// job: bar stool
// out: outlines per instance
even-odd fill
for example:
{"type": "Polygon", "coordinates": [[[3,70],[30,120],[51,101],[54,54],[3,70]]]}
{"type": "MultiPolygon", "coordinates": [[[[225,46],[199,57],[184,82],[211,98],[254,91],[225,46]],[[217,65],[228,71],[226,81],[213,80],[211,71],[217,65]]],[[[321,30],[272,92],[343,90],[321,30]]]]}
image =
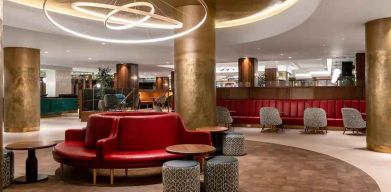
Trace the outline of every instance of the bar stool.
{"type": "Polygon", "coordinates": [[[163,164],[163,182],[164,192],[200,192],[200,166],[198,162],[190,160],[173,160],[167,162],[163,164]]]}

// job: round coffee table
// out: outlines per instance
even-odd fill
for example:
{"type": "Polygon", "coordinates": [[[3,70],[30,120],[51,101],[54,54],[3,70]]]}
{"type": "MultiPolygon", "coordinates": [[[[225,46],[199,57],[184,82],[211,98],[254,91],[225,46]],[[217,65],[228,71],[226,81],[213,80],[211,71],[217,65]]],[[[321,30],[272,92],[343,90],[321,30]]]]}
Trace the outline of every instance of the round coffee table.
{"type": "Polygon", "coordinates": [[[210,126],[208,127],[204,127],[198,128],[195,130],[200,131],[207,131],[211,133],[212,138],[212,142],[213,146],[216,148],[216,155],[222,155],[223,149],[223,132],[227,131],[228,129],[227,127],[217,126],[210,126]]]}
{"type": "Polygon", "coordinates": [[[11,150],[27,150],[28,152],[28,156],[26,160],[26,176],[18,177],[20,178],[15,179],[16,182],[21,183],[32,183],[41,181],[49,179],[47,175],[39,174],[38,173],[38,161],[36,157],[35,152],[36,149],[40,149],[49,148],[54,146],[59,142],[53,141],[23,141],[21,142],[17,142],[9,144],[5,147],[6,149],[11,150]]]}
{"type": "Polygon", "coordinates": [[[195,157],[200,156],[205,156],[214,153],[216,150],[216,148],[212,146],[208,145],[200,144],[178,144],[180,145],[175,145],[167,147],[166,150],[169,153],[183,155],[185,155],[186,159],[189,160],[195,160],[195,157]]]}

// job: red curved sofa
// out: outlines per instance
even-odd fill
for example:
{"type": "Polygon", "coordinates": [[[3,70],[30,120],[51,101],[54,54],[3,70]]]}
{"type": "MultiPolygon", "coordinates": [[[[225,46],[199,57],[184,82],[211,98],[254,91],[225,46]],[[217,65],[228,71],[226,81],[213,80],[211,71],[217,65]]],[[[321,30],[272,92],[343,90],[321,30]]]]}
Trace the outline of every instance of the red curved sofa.
{"type": "Polygon", "coordinates": [[[106,113],[90,116],[86,128],[75,130],[67,130],[65,133],[65,141],[56,145],[53,151],[53,157],[59,163],[71,166],[94,168],[93,181],[96,182],[96,168],[116,169],[139,168],[161,166],[165,161],[184,158],[183,156],[170,154],[165,151],[166,147],[177,144],[206,144],[211,145],[211,135],[207,132],[190,131],[186,129],[179,115],[175,113],[152,113],[135,112],[131,113],[106,113]]]}
{"type": "Polygon", "coordinates": [[[218,99],[216,104],[219,106],[226,106],[229,110],[234,111],[232,114],[234,120],[234,124],[260,124],[260,119],[259,112],[261,107],[274,107],[278,109],[283,114],[281,114],[284,124],[289,125],[303,125],[303,120],[304,110],[311,107],[322,108],[326,111],[328,120],[328,126],[339,127],[343,127],[343,122],[342,118],[341,109],[345,107],[354,108],[358,110],[362,113],[365,113],[366,107],[365,100],[294,100],[296,99],[288,100],[252,100],[248,99],[244,100],[218,99]]]}

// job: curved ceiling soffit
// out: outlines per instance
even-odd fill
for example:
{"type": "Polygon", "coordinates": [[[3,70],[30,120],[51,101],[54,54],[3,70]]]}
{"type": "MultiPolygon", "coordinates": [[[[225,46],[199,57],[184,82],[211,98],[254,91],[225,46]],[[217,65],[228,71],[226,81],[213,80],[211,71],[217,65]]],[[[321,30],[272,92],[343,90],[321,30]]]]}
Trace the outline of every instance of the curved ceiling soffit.
{"type": "Polygon", "coordinates": [[[320,4],[321,0],[299,0],[294,6],[283,12],[275,16],[249,24],[230,28],[217,29],[217,44],[241,44],[248,43],[265,39],[282,34],[291,30],[305,22],[309,17],[313,14],[320,4]]]}

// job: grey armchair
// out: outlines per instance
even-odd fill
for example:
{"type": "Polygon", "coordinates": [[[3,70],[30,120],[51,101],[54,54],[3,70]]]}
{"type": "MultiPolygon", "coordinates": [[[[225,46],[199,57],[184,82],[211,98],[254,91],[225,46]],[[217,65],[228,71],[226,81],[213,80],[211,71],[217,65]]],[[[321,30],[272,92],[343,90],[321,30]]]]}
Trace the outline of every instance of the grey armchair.
{"type": "Polygon", "coordinates": [[[284,125],[283,127],[283,122],[280,116],[278,109],[271,107],[264,107],[260,109],[260,123],[262,127],[262,131],[264,131],[265,127],[268,126],[270,126],[274,131],[274,128],[277,132],[279,127],[283,129],[286,127],[284,125]]]}
{"type": "Polygon", "coordinates": [[[229,111],[228,108],[220,106],[217,106],[216,109],[217,122],[219,125],[223,125],[229,128],[231,128],[232,127],[233,119],[231,116],[229,111]]]}
{"type": "Polygon", "coordinates": [[[327,118],[325,110],[321,108],[306,108],[304,112],[304,131],[305,133],[309,133],[308,131],[309,129],[313,129],[314,132],[317,133],[321,130],[322,132],[320,133],[324,133],[323,132],[324,129],[327,134],[327,118]]]}
{"type": "Polygon", "coordinates": [[[358,131],[364,132],[366,129],[366,122],[362,117],[361,113],[356,109],[352,108],[342,108],[341,110],[342,114],[344,127],[344,131],[343,133],[344,135],[347,130],[352,130],[354,135],[355,131],[359,132],[358,131]]]}

